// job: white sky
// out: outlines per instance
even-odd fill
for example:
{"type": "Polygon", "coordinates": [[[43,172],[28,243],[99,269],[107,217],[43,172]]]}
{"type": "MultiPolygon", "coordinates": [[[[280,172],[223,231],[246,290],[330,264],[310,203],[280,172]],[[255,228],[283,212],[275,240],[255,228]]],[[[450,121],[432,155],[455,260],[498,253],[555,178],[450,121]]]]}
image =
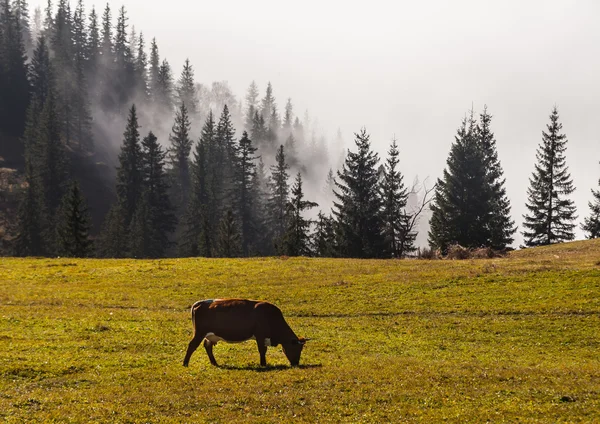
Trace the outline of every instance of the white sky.
{"type": "MultiPolygon", "coordinates": [[[[432,182],[441,175],[457,126],[472,104],[478,113],[485,103],[494,116],[493,125],[515,218],[520,225],[525,208],[526,191],[535,160],[535,152],[553,105],[557,104],[569,143],[567,159],[577,190],[574,196],[581,221],[589,214],[587,203],[600,177],[600,88],[600,25],[600,3],[596,0],[531,0],[377,1],[322,1],[285,2],[272,0],[238,1],[170,1],[129,0],[111,3],[115,15],[118,7],[125,3],[132,24],[144,32],[147,40],[156,36],[162,57],[166,57],[178,74],[185,58],[189,57],[195,68],[197,81],[205,83],[226,79],[239,97],[243,96],[249,83],[255,79],[263,95],[267,82],[271,80],[280,110],[290,96],[300,117],[307,108],[332,135],[339,125],[349,147],[353,132],[366,125],[375,149],[383,154],[395,133],[401,149],[401,169],[409,183],[417,173],[422,178],[429,176],[432,182]]],[[[105,3],[86,1],[88,12],[93,3],[101,12],[105,3]]],[[[45,6],[46,0],[30,0],[30,7],[45,6]]]]}

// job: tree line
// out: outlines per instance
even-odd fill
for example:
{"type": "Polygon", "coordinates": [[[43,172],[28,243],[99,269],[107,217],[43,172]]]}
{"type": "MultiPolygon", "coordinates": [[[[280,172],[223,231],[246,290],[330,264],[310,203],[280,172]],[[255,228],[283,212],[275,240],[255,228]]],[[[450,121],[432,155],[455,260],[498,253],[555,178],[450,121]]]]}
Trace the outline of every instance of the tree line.
{"type": "MultiPolygon", "coordinates": [[[[314,166],[326,156],[323,143],[313,133],[311,142],[289,98],[281,118],[270,83],[262,100],[255,82],[249,86],[244,111],[220,85],[213,87],[213,97],[195,83],[193,66],[186,60],[180,78],[175,82],[168,61],[160,59],[155,39],[147,56],[143,34],[129,32],[125,8],[120,8],[115,26],[108,4],[99,18],[93,8],[88,19],[81,0],[73,12],[68,2],[60,0],[55,13],[49,1],[43,24],[38,9],[31,29],[26,0],[0,0],[0,132],[18,137],[23,145],[25,185],[18,213],[18,234],[13,253],[20,256],[43,255],[155,258],[169,256],[233,257],[275,255],[374,258],[405,257],[414,253],[417,223],[422,211],[429,206],[432,212],[429,236],[430,246],[445,253],[452,244],[503,250],[513,243],[516,231],[487,107],[477,120],[473,112],[461,123],[451,147],[446,169],[434,188],[434,197],[426,190],[418,207],[408,205],[416,187],[407,187],[399,167],[400,153],[395,139],[391,144],[384,164],[373,150],[365,128],[355,134],[355,147],[347,151],[340,169],[329,173],[324,189],[333,197],[333,205],[319,205],[305,197],[304,183],[314,166]],[[115,188],[116,198],[96,237],[92,237],[89,209],[69,162],[94,153],[93,127],[96,114],[118,117],[126,123],[118,160],[115,188]],[[168,139],[162,140],[152,131],[139,132],[142,127],[151,128],[159,118],[175,114],[168,139]],[[204,122],[197,141],[191,135],[192,122],[204,122]],[[332,213],[319,212],[313,220],[309,211],[320,206],[332,213]],[[238,137],[234,122],[243,129],[238,137]],[[300,154],[308,145],[310,156],[300,154]]],[[[567,141],[555,107],[537,152],[537,161],[530,183],[523,234],[526,247],[572,240],[574,236],[575,206],[568,196],[575,190],[564,159],[567,141]]],[[[591,239],[600,236],[600,191],[594,191],[590,214],[581,225],[591,239]]]]}

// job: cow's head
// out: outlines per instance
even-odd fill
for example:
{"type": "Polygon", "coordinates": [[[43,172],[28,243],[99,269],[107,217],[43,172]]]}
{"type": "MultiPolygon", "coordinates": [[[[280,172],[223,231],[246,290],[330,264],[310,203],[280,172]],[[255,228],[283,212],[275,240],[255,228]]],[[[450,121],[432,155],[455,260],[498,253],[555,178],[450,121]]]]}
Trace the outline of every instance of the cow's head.
{"type": "Polygon", "coordinates": [[[294,366],[300,365],[299,364],[301,353],[305,343],[310,339],[300,338],[294,339],[288,342],[281,343],[283,350],[291,365],[294,366]]]}

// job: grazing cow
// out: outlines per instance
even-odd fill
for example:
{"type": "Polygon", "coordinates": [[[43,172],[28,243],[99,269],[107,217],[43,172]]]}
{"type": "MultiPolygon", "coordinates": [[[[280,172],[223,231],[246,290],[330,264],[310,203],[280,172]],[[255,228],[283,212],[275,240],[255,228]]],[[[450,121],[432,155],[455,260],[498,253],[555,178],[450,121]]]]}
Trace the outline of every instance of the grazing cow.
{"type": "Polygon", "coordinates": [[[198,347],[202,341],[212,365],[218,366],[211,349],[220,341],[232,343],[242,342],[251,339],[256,339],[260,356],[260,366],[266,366],[266,355],[267,347],[281,344],[284,352],[291,365],[296,367],[299,363],[301,352],[305,343],[308,339],[298,338],[286,322],[279,308],[272,304],[267,302],[242,299],[210,299],[196,302],[191,309],[194,335],[189,344],[183,365],[188,366],[191,356],[198,347]]]}

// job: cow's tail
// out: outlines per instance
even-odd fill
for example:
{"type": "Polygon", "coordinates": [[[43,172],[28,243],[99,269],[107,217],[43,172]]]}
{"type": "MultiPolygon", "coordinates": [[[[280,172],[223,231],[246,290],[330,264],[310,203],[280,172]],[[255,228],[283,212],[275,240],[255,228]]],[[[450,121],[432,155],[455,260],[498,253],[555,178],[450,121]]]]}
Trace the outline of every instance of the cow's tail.
{"type": "Polygon", "coordinates": [[[194,334],[194,337],[196,334],[196,324],[195,315],[197,307],[202,303],[202,301],[198,301],[194,303],[191,308],[191,316],[194,334]]]}

